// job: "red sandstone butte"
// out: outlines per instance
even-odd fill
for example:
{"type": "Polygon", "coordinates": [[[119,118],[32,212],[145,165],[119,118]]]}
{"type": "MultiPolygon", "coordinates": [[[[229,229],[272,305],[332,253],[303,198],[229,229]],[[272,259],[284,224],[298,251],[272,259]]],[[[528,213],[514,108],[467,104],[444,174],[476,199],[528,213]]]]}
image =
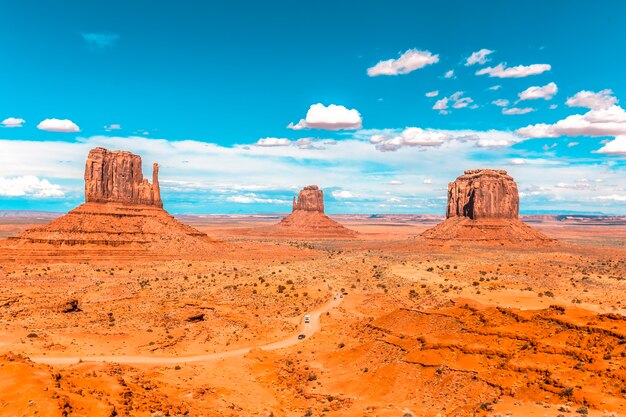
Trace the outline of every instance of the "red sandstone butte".
{"type": "Polygon", "coordinates": [[[178,221],[162,208],[158,177],[158,163],[153,165],[153,183],[143,177],[141,157],[125,151],[110,151],[101,147],[90,150],[85,167],[85,203],[45,225],[29,229],[11,240],[20,248],[33,256],[38,253],[47,256],[56,250],[61,255],[69,250],[83,257],[107,255],[135,259],[142,254],[173,256],[201,256],[214,249],[215,242],[199,231],[178,221]]]}
{"type": "Polygon", "coordinates": [[[503,170],[481,169],[466,171],[448,186],[448,201],[445,221],[424,232],[422,236],[433,241],[453,242],[458,241],[470,241],[499,244],[528,242],[541,244],[555,242],[518,219],[519,207],[519,195],[517,186],[513,178],[503,170]]]}
{"type": "Polygon", "coordinates": [[[446,217],[467,217],[472,219],[495,218],[506,218],[517,219],[519,210],[519,198],[517,185],[511,176],[504,170],[479,169],[475,170],[467,170],[453,182],[448,185],[448,201],[446,217]]]}
{"type": "Polygon", "coordinates": [[[158,178],[158,163],[153,164],[152,184],[143,177],[141,156],[125,151],[112,151],[100,147],[90,150],[87,159],[85,169],[85,201],[101,203],[113,202],[127,204],[144,205],[162,208],[163,204],[161,200],[158,178]]]}
{"type": "Polygon", "coordinates": [[[313,211],[317,212],[324,213],[324,200],[323,191],[316,185],[305,186],[299,193],[297,198],[294,196],[292,208],[292,212],[295,212],[297,210],[309,211],[313,211]]]}
{"type": "Polygon", "coordinates": [[[274,234],[281,235],[292,235],[296,236],[300,235],[310,237],[349,237],[354,236],[358,233],[349,229],[324,214],[324,198],[323,191],[316,185],[310,185],[305,187],[299,193],[297,199],[294,197],[291,214],[281,220],[278,224],[279,228],[274,234]]]}

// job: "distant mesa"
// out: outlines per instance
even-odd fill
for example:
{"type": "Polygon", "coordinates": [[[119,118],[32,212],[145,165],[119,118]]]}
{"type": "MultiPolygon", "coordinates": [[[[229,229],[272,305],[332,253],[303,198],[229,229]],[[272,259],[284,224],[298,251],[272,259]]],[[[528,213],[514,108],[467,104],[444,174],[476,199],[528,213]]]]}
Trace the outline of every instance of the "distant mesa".
{"type": "Polygon", "coordinates": [[[214,241],[205,234],[176,220],[163,208],[158,179],[158,163],[153,165],[152,183],[143,177],[141,157],[125,151],[111,151],[100,147],[90,150],[85,167],[85,203],[45,225],[29,229],[18,236],[10,239],[16,246],[25,248],[34,255],[40,253],[42,257],[51,255],[62,256],[66,252],[85,256],[105,253],[134,259],[143,253],[153,256],[170,256],[177,257],[181,255],[201,256],[207,251],[214,249],[214,241]]]}
{"type": "Polygon", "coordinates": [[[278,227],[277,234],[300,235],[311,237],[352,237],[357,235],[357,232],[347,228],[324,214],[324,198],[323,191],[316,185],[310,185],[303,188],[293,200],[292,209],[292,213],[281,220],[277,225],[278,227]]]}
{"type": "Polygon", "coordinates": [[[542,244],[555,242],[519,220],[519,195],[517,185],[512,177],[505,170],[482,169],[466,170],[466,171],[448,186],[448,201],[445,221],[432,228],[425,231],[422,236],[433,241],[453,242],[458,241],[481,241],[487,243],[497,243],[501,244],[529,242],[542,244]]]}

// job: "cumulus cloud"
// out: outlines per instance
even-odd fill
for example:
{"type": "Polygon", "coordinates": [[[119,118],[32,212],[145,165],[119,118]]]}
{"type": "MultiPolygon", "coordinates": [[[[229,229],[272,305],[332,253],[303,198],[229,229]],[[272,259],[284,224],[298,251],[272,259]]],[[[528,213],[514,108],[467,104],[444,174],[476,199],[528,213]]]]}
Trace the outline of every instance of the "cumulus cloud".
{"type": "Polygon", "coordinates": [[[47,179],[41,179],[36,176],[30,175],[25,176],[11,177],[0,177],[0,196],[5,197],[18,197],[25,196],[37,198],[57,198],[64,197],[65,195],[60,186],[55,184],[50,183],[47,179]]]}
{"type": "Polygon", "coordinates": [[[598,153],[612,155],[621,155],[626,156],[626,134],[621,136],[617,136],[614,140],[607,142],[603,147],[596,151],[598,153]]]}
{"type": "Polygon", "coordinates": [[[425,130],[420,128],[413,127],[405,129],[397,135],[373,135],[370,139],[370,143],[374,144],[378,150],[385,151],[395,151],[403,147],[413,147],[417,146],[421,147],[438,146],[444,143],[447,138],[446,134],[431,130],[425,130]]]}
{"type": "Polygon", "coordinates": [[[591,91],[584,90],[577,93],[574,96],[567,99],[566,105],[570,107],[582,107],[597,110],[606,109],[618,103],[617,98],[613,96],[613,91],[609,89],[605,89],[596,93],[591,91]]]}
{"type": "Polygon", "coordinates": [[[17,128],[22,127],[25,122],[25,120],[21,118],[16,118],[11,117],[4,119],[2,122],[3,127],[8,128],[17,128]]]}
{"type": "MultiPolygon", "coordinates": [[[[473,103],[473,99],[470,97],[463,97],[464,92],[458,90],[449,97],[444,97],[436,101],[432,108],[434,110],[438,110],[440,114],[449,114],[449,106],[455,109],[459,109],[468,107],[473,103]]],[[[472,106],[469,108],[475,108],[478,106],[472,106]]]]}
{"type": "Polygon", "coordinates": [[[263,138],[258,140],[255,144],[255,146],[268,147],[285,146],[289,146],[292,144],[291,140],[285,138],[281,138],[267,137],[268,138],[263,138]]]}
{"type": "Polygon", "coordinates": [[[485,49],[480,49],[480,50],[472,53],[466,60],[465,66],[469,66],[477,64],[483,65],[490,60],[487,56],[493,53],[493,50],[485,49]]]}
{"type": "Polygon", "coordinates": [[[437,90],[433,90],[435,91],[432,91],[425,93],[425,96],[430,98],[435,97],[439,95],[439,91],[437,90]]]}
{"type": "Polygon", "coordinates": [[[434,110],[438,110],[440,114],[448,114],[448,103],[449,99],[446,97],[443,98],[436,101],[432,108],[434,110]]]}
{"type": "Polygon", "coordinates": [[[120,38],[118,34],[110,33],[82,33],[81,35],[89,48],[93,50],[102,50],[110,48],[115,45],[120,38]]]}
{"type": "Polygon", "coordinates": [[[521,128],[516,131],[519,135],[529,138],[552,138],[562,136],[590,136],[594,137],[601,136],[609,136],[626,135],[626,112],[620,107],[615,105],[608,108],[598,109],[593,109],[584,114],[571,115],[553,124],[549,124],[541,123],[521,128]]]}
{"type": "Polygon", "coordinates": [[[451,95],[449,100],[453,101],[453,103],[452,107],[456,109],[464,108],[468,106],[472,103],[473,103],[473,99],[469,97],[463,97],[464,93],[465,92],[459,91],[451,95]]]}
{"type": "Polygon", "coordinates": [[[551,65],[547,64],[534,64],[526,66],[522,65],[507,68],[505,63],[501,63],[494,67],[487,67],[477,71],[475,75],[483,75],[487,74],[491,77],[504,78],[520,78],[539,74],[551,70],[551,65]]]}
{"type": "Polygon", "coordinates": [[[355,197],[355,196],[352,192],[345,190],[335,190],[330,194],[336,199],[340,199],[338,200],[345,199],[350,199],[355,197]]]}
{"type": "Polygon", "coordinates": [[[328,106],[318,103],[310,106],[307,112],[305,119],[301,119],[297,124],[290,123],[287,127],[294,130],[309,129],[338,130],[352,130],[362,128],[362,121],[361,116],[356,109],[348,109],[341,105],[331,104],[328,106]]]}
{"type": "Polygon", "coordinates": [[[454,70],[450,70],[448,71],[444,74],[444,78],[449,79],[454,77],[454,70]]]}
{"type": "Polygon", "coordinates": [[[41,122],[36,127],[41,130],[55,132],[79,132],[80,128],[76,124],[70,120],[66,119],[59,119],[54,118],[50,119],[46,119],[41,122]]]}
{"type": "Polygon", "coordinates": [[[523,91],[518,94],[520,100],[530,100],[539,99],[550,100],[558,91],[557,85],[553,82],[551,82],[544,86],[534,86],[530,87],[523,91]]]}
{"type": "Polygon", "coordinates": [[[509,100],[505,99],[500,99],[490,102],[493,104],[500,107],[505,107],[509,105],[510,104],[509,100]]]}
{"type": "Polygon", "coordinates": [[[503,108],[502,110],[502,114],[507,115],[520,115],[529,113],[535,111],[535,109],[533,108],[520,108],[514,107],[512,108],[503,108]]]}
{"type": "Polygon", "coordinates": [[[375,66],[368,68],[367,73],[370,77],[382,75],[393,75],[406,74],[429,65],[437,63],[439,59],[438,55],[434,55],[429,51],[422,51],[415,49],[409,49],[398,58],[378,62],[375,66]]]}
{"type": "Polygon", "coordinates": [[[492,148],[505,147],[520,141],[519,137],[509,132],[497,131],[493,130],[487,131],[457,130],[458,131],[433,129],[423,129],[415,127],[410,127],[400,131],[387,131],[370,135],[370,143],[374,144],[377,149],[383,152],[392,151],[396,151],[405,147],[417,147],[422,149],[439,147],[445,143],[454,142],[473,142],[477,148],[492,148]]]}

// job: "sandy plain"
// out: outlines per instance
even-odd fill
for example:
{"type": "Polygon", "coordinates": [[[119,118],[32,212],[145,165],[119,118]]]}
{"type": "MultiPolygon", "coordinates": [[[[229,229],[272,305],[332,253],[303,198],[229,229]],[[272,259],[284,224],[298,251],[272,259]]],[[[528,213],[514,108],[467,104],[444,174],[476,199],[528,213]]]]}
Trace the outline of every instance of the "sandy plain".
{"type": "MultiPolygon", "coordinates": [[[[46,251],[19,255],[0,244],[0,415],[5,416],[335,416],[530,416],[623,415],[626,411],[626,280],[626,223],[621,219],[588,220],[535,216],[524,220],[560,243],[539,248],[478,245],[434,246],[416,236],[441,220],[434,216],[332,216],[360,235],[351,239],[276,238],[263,231],[280,217],[268,216],[178,216],[180,220],[220,241],[218,249],[201,259],[166,259],[98,253],[98,248],[88,248],[85,257],[73,250],[51,258],[46,251]],[[303,315],[314,312],[313,329],[304,328],[303,315]]],[[[48,216],[0,218],[0,238],[16,234],[33,224],[50,221],[48,216]]]]}

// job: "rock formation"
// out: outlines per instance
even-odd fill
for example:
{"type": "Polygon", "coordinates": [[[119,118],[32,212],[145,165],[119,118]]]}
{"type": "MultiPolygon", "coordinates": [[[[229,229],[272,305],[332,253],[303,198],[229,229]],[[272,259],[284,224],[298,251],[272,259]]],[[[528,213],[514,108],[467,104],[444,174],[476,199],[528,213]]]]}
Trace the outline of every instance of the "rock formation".
{"type": "Polygon", "coordinates": [[[324,213],[324,202],[323,191],[316,185],[305,186],[299,193],[297,199],[294,196],[292,211],[293,212],[297,210],[310,211],[324,213]]]}
{"type": "Polygon", "coordinates": [[[356,232],[346,228],[339,223],[324,214],[324,200],[323,191],[316,185],[310,185],[305,187],[299,192],[298,197],[294,197],[292,207],[292,213],[288,216],[282,219],[278,224],[278,228],[272,232],[276,235],[285,235],[296,236],[303,235],[309,237],[345,237],[356,236],[356,232]]]}
{"type": "Polygon", "coordinates": [[[151,184],[143,177],[141,157],[125,151],[111,151],[98,147],[90,151],[86,162],[84,180],[85,178],[85,202],[105,203],[110,202],[139,205],[147,205],[161,208],[163,205],[161,200],[158,179],[158,163],[153,164],[153,183],[151,184]]]}
{"type": "Polygon", "coordinates": [[[503,218],[518,219],[519,201],[517,185],[511,176],[503,170],[479,169],[477,170],[466,170],[463,175],[448,185],[448,201],[446,217],[467,217],[471,219],[496,218],[503,218]]]}
{"type": "Polygon", "coordinates": [[[519,195],[516,183],[504,170],[479,169],[475,170],[467,170],[448,186],[448,201],[445,221],[424,232],[422,236],[433,241],[443,241],[447,242],[462,241],[478,241],[501,244],[527,242],[548,243],[553,241],[524,223],[518,219],[519,207],[519,195]]]}
{"type": "Polygon", "coordinates": [[[151,257],[158,256],[200,255],[214,248],[214,242],[203,233],[178,221],[162,208],[158,177],[158,163],[153,165],[153,184],[143,177],[141,157],[125,151],[110,151],[103,148],[94,148],[89,153],[85,168],[85,203],[45,225],[29,229],[11,240],[17,245],[23,246],[34,254],[38,251],[49,254],[56,251],[68,251],[93,254],[99,256],[105,253],[115,256],[135,258],[143,252],[151,257]]]}

